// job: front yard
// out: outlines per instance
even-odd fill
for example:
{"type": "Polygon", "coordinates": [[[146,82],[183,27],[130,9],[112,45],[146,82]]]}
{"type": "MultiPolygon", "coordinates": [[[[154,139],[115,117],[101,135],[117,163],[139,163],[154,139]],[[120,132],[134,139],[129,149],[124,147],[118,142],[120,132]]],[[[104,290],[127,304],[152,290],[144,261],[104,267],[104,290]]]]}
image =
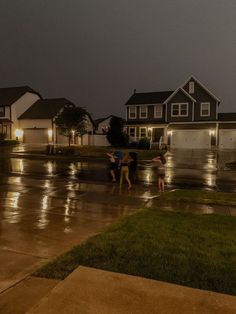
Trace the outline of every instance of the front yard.
{"type": "Polygon", "coordinates": [[[93,267],[111,271],[135,275],[192,287],[236,295],[236,217],[209,215],[197,215],[165,212],[155,208],[141,210],[137,213],[124,219],[110,227],[102,233],[90,239],[82,245],[75,247],[70,251],[51,262],[39,270],[35,275],[48,278],[63,279],[80,265],[93,267]]]}

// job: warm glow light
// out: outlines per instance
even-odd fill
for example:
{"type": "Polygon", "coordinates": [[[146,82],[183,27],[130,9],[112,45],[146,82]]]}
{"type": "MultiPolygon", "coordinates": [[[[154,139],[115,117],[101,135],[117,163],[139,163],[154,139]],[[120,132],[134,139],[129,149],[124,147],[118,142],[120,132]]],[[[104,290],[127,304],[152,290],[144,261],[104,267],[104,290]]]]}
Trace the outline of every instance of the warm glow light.
{"type": "Polygon", "coordinates": [[[23,130],[19,129],[16,129],[15,131],[15,135],[17,139],[19,139],[23,137],[23,130]]]}
{"type": "Polygon", "coordinates": [[[171,136],[172,136],[173,132],[174,131],[168,131],[167,134],[171,136]]]}
{"type": "Polygon", "coordinates": [[[214,129],[210,129],[209,131],[209,135],[215,135],[215,130],[214,129]]]}
{"type": "Polygon", "coordinates": [[[52,129],[48,129],[48,139],[50,143],[52,140],[52,129]]]}

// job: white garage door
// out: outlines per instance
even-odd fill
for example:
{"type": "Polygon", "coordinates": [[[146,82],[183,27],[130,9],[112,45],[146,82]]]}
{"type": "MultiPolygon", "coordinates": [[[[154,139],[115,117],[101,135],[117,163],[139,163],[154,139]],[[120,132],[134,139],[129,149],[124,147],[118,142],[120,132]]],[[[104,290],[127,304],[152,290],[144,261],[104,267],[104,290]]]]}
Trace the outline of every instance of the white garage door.
{"type": "Polygon", "coordinates": [[[211,147],[211,138],[209,134],[209,130],[174,130],[172,134],[171,141],[171,147],[173,148],[194,149],[194,148],[199,149],[210,149],[211,147]]]}
{"type": "Polygon", "coordinates": [[[44,144],[47,144],[48,142],[48,129],[24,129],[24,143],[44,144]]]}
{"type": "Polygon", "coordinates": [[[219,130],[219,148],[224,149],[235,149],[236,147],[236,130],[219,130]]]}

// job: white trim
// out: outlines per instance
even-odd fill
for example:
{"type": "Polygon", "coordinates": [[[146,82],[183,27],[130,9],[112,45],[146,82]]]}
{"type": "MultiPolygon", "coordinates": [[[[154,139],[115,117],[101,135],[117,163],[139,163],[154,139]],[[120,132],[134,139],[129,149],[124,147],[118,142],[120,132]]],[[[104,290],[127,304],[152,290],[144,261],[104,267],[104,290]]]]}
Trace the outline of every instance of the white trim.
{"type": "Polygon", "coordinates": [[[155,105],[154,106],[154,117],[155,119],[159,119],[163,118],[163,104],[157,104],[155,105]],[[161,108],[161,116],[157,116],[156,113],[156,108],[159,107],[161,108]]]}
{"type": "Polygon", "coordinates": [[[142,138],[147,137],[147,127],[140,127],[139,130],[139,137],[142,138]],[[141,129],[145,129],[145,136],[141,136],[141,129]]]}
{"type": "Polygon", "coordinates": [[[180,87],[174,91],[164,102],[166,104],[180,91],[184,93],[189,99],[191,99],[192,102],[196,102],[196,100],[190,95],[181,87],[180,87]]]}
{"type": "Polygon", "coordinates": [[[185,83],[180,86],[182,88],[191,80],[193,80],[199,85],[211,96],[218,102],[220,103],[220,99],[217,97],[208,89],[197,79],[192,74],[188,79],[188,80],[184,82],[185,83]]]}
{"type": "Polygon", "coordinates": [[[188,117],[189,111],[189,103],[171,103],[171,117],[188,117]],[[181,110],[181,105],[187,105],[187,111],[186,115],[182,115],[180,114],[181,110]],[[178,107],[179,114],[177,115],[173,115],[173,107],[174,105],[178,105],[179,109],[178,107]]]}
{"type": "Polygon", "coordinates": [[[193,121],[189,122],[189,121],[184,122],[186,121],[178,122],[170,122],[169,125],[176,124],[207,124],[216,123],[220,121],[209,121],[205,120],[207,121],[197,121],[191,122],[193,121]]]}
{"type": "MultiPolygon", "coordinates": [[[[168,122],[167,109],[167,104],[165,104],[165,122],[169,123],[168,122]]],[[[163,103],[163,105],[164,105],[164,104],[163,103]]]]}
{"type": "Polygon", "coordinates": [[[129,107],[128,105],[128,115],[129,119],[136,119],[137,117],[137,106],[134,107],[133,105],[133,107],[129,107]],[[130,109],[132,108],[133,109],[134,108],[135,109],[134,114],[135,112],[135,116],[133,117],[130,116],[130,109]]]}
{"type": "Polygon", "coordinates": [[[148,106],[146,105],[140,105],[139,108],[139,119],[147,119],[148,117],[148,106]],[[145,117],[142,117],[141,114],[141,108],[145,108],[145,117]]]}
{"type": "Polygon", "coordinates": [[[200,117],[209,117],[210,115],[210,102],[201,102],[200,105],[200,117]],[[208,114],[203,114],[202,111],[204,110],[208,110],[208,114]],[[203,105],[208,105],[208,108],[207,109],[203,109],[203,105]]]}
{"type": "Polygon", "coordinates": [[[194,109],[195,111],[194,101],[192,104],[192,120],[194,123],[194,109]]]}

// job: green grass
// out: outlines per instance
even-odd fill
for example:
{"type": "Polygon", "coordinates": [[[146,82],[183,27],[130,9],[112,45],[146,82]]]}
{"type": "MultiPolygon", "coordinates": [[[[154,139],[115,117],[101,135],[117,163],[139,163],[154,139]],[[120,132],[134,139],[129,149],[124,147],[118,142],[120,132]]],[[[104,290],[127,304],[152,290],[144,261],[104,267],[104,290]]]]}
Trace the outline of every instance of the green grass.
{"type": "Polygon", "coordinates": [[[70,251],[41,268],[35,275],[48,278],[63,279],[77,267],[82,265],[117,272],[140,276],[174,283],[192,287],[236,295],[236,217],[232,217],[212,215],[197,215],[165,212],[157,209],[145,209],[112,225],[104,232],[90,239],[82,245],[75,247],[70,251]]]}
{"type": "Polygon", "coordinates": [[[236,206],[236,194],[234,193],[216,192],[212,191],[196,190],[189,190],[185,189],[183,190],[176,190],[169,193],[165,193],[161,195],[160,200],[164,201],[177,202],[190,202],[202,204],[209,204],[232,206],[236,206]]]}

